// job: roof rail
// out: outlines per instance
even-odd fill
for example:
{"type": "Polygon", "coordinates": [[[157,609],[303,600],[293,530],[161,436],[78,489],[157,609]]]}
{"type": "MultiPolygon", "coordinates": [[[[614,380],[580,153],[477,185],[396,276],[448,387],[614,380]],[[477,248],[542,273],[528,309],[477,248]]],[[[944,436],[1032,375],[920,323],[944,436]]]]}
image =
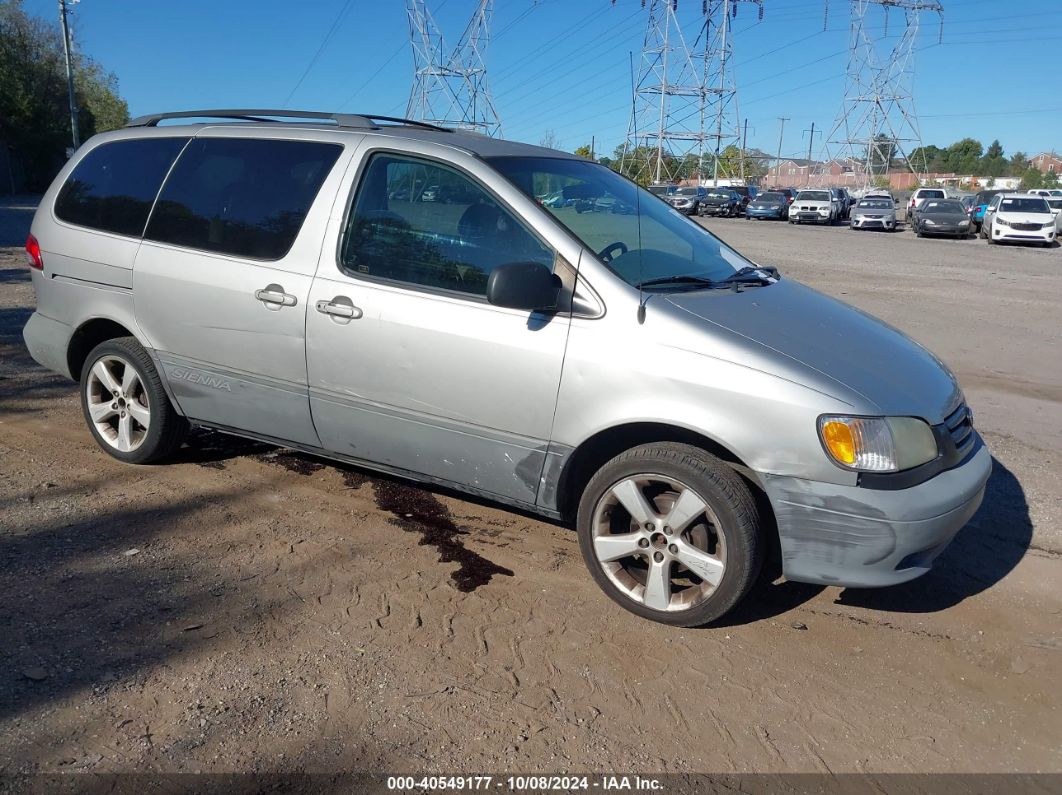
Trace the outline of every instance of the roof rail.
{"type": "Polygon", "coordinates": [[[355,129],[380,129],[381,125],[375,122],[388,122],[400,125],[409,125],[444,132],[452,132],[452,130],[425,122],[408,119],[386,116],[275,109],[204,109],[144,115],[133,119],[127,123],[125,127],[156,127],[161,120],[187,118],[213,118],[260,122],[268,122],[280,119],[324,120],[334,122],[337,127],[355,129]]]}

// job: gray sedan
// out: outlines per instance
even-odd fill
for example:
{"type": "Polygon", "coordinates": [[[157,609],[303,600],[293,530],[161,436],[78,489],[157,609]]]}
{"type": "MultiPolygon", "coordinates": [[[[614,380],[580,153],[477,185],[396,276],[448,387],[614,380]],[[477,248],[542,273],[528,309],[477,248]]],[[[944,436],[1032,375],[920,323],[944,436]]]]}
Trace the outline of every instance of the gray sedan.
{"type": "Polygon", "coordinates": [[[957,200],[941,199],[926,199],[919,208],[914,221],[914,230],[919,237],[930,235],[939,235],[963,238],[969,235],[971,226],[969,214],[961,202],[957,200]]]}
{"type": "Polygon", "coordinates": [[[854,230],[867,229],[883,229],[889,231],[896,231],[896,213],[895,202],[889,197],[871,197],[860,200],[850,211],[850,228],[854,230]]]}

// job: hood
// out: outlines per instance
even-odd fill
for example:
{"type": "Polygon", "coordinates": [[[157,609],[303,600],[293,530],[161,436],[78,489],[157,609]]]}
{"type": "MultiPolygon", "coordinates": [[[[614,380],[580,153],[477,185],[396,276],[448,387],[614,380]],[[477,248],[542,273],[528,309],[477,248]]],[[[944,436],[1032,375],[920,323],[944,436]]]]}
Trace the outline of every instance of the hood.
{"type": "Polygon", "coordinates": [[[808,368],[839,387],[825,390],[844,400],[853,391],[885,416],[918,416],[933,424],[941,422],[955,407],[962,394],[953,375],[936,356],[893,327],[865,313],[785,277],[773,285],[748,289],[738,293],[713,290],[667,294],[667,301],[705,321],[745,338],[752,344],[790,360],[779,364],[781,370],[791,369],[792,363],[808,368]]]}
{"type": "Polygon", "coordinates": [[[961,213],[941,213],[927,212],[921,214],[924,219],[945,223],[954,224],[969,220],[969,216],[965,212],[961,213]]]}
{"type": "Polygon", "coordinates": [[[731,203],[734,199],[723,197],[712,196],[708,196],[701,201],[707,204],[722,204],[731,203]]]}
{"type": "Polygon", "coordinates": [[[831,206],[832,202],[828,200],[820,200],[796,199],[793,203],[802,207],[809,207],[817,209],[822,208],[828,208],[831,206]]]}
{"type": "Polygon", "coordinates": [[[996,217],[1005,220],[1009,223],[1019,223],[1048,224],[1052,222],[1055,217],[1054,213],[1037,213],[997,211],[996,217]]]}

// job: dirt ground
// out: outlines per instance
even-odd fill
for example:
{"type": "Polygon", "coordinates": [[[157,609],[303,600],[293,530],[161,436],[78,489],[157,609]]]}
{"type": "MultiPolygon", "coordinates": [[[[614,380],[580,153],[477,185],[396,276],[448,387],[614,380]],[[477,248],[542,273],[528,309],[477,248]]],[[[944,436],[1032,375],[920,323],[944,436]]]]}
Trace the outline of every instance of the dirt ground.
{"type": "Polygon", "coordinates": [[[805,772],[1062,772],[1062,516],[1058,487],[1062,479],[1062,251],[991,247],[980,241],[921,241],[909,233],[886,234],[719,219],[707,225],[755,259],[882,317],[933,349],[956,370],[996,462],[983,507],[927,576],[906,586],[869,592],[767,582],[721,626],[687,631],[647,623],[611,604],[585,573],[572,530],[489,505],[216,434],[198,434],[172,464],[125,467],[99,451],[85,428],[73,385],[36,367],[22,346],[21,331],[34,302],[21,248],[32,206],[29,200],[0,209],[0,302],[0,777],[39,771],[173,771],[354,770],[453,773],[478,771],[805,772]]]}

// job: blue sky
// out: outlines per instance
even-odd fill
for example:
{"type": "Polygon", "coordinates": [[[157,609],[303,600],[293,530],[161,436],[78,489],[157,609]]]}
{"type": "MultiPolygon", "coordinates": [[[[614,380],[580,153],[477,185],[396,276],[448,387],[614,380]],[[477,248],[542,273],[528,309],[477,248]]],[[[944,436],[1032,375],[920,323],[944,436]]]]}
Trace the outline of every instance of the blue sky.
{"type": "MultiPolygon", "coordinates": [[[[405,112],[413,67],[403,0],[255,0],[188,0],[166,3],[143,0],[83,0],[73,7],[81,48],[116,74],[132,115],[162,110],[213,107],[282,106],[296,87],[288,107],[397,115],[405,112]],[[331,37],[314,62],[319,46],[338,20],[331,37]]],[[[1056,55],[1062,42],[1062,1],[943,0],[946,9],[942,44],[934,15],[925,15],[918,45],[915,97],[924,142],[945,145],[967,134],[988,143],[998,137],[1008,153],[1062,149],[1062,97],[1056,55]]],[[[647,14],[635,0],[496,0],[493,41],[488,56],[489,79],[506,138],[537,143],[551,129],[563,148],[573,149],[596,136],[598,153],[607,153],[625,138],[630,106],[630,52],[639,53],[647,14]]],[[[830,128],[840,108],[847,60],[848,20],[845,0],[832,0],[828,27],[824,30],[824,0],[766,0],[764,21],[758,23],[753,5],[741,6],[733,25],[740,114],[749,121],[749,145],[776,152],[780,116],[787,116],[783,155],[806,156],[808,127],[830,128]]],[[[445,38],[455,43],[476,0],[428,0],[445,38]]],[[[55,0],[25,0],[28,12],[55,19],[55,0]]],[[[702,4],[696,0],[680,0],[679,13],[695,25],[702,4]]]]}

